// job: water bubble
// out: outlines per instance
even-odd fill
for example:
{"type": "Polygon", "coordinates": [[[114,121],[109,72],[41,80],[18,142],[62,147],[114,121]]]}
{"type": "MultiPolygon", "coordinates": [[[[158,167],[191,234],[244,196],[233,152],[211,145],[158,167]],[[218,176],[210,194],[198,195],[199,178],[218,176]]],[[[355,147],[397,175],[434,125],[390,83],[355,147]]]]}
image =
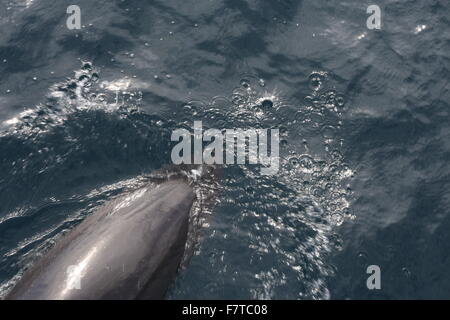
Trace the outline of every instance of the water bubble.
{"type": "Polygon", "coordinates": [[[242,79],[240,82],[241,86],[245,88],[249,88],[250,87],[250,83],[249,80],[245,79],[242,79]]]}
{"type": "Polygon", "coordinates": [[[186,113],[193,115],[197,115],[205,109],[205,105],[202,101],[192,100],[194,101],[189,101],[183,108],[186,113]]]}
{"type": "Polygon", "coordinates": [[[335,128],[332,126],[324,126],[321,130],[322,136],[326,139],[333,139],[335,136],[335,128]]]}
{"type": "Polygon", "coordinates": [[[313,171],[314,165],[314,160],[310,155],[304,154],[305,155],[301,155],[298,159],[299,163],[299,167],[302,172],[309,173],[313,171]]]}
{"type": "Polygon", "coordinates": [[[289,160],[289,162],[293,167],[297,167],[299,165],[299,161],[297,157],[293,156],[295,157],[291,157],[289,160]]]}
{"type": "Polygon", "coordinates": [[[88,71],[92,70],[92,66],[91,63],[87,62],[85,62],[82,67],[82,69],[88,71]]]}
{"type": "Polygon", "coordinates": [[[37,77],[33,77],[32,79],[33,81],[37,81],[39,79],[37,77]]]}
{"type": "Polygon", "coordinates": [[[322,86],[324,80],[324,76],[322,74],[315,72],[309,76],[310,87],[315,91],[319,91],[322,86]]]}
{"type": "Polygon", "coordinates": [[[311,120],[313,124],[318,126],[323,122],[324,114],[323,114],[319,112],[314,112],[309,115],[309,119],[311,120]]]}
{"type": "Polygon", "coordinates": [[[77,88],[77,83],[75,81],[71,81],[71,82],[67,84],[67,88],[72,90],[77,88]]]}
{"type": "Polygon", "coordinates": [[[265,109],[269,109],[273,107],[273,101],[269,99],[266,99],[261,102],[261,106],[265,109]]]}
{"type": "Polygon", "coordinates": [[[187,112],[189,112],[193,109],[191,105],[187,104],[183,106],[183,110],[187,112]]]}
{"type": "Polygon", "coordinates": [[[265,82],[264,79],[259,79],[259,84],[262,88],[263,87],[265,86],[265,82]]]}
{"type": "Polygon", "coordinates": [[[317,189],[316,187],[313,191],[313,195],[317,197],[320,197],[324,195],[325,191],[325,190],[319,187],[317,189]]]}
{"type": "Polygon", "coordinates": [[[216,108],[224,110],[226,110],[230,104],[230,101],[225,97],[219,96],[217,96],[213,98],[212,105],[216,108]]]}
{"type": "Polygon", "coordinates": [[[313,104],[314,97],[313,97],[309,95],[304,98],[305,103],[307,103],[309,105],[313,104]]]}
{"type": "MultiPolygon", "coordinates": [[[[85,74],[81,75],[78,79],[80,81],[85,81],[89,79],[90,78],[86,75],[85,74]]],[[[33,80],[35,80],[34,77],[33,80]]]]}
{"type": "Polygon", "coordinates": [[[337,106],[343,108],[345,104],[345,100],[343,96],[342,95],[338,95],[335,97],[335,101],[337,106]]]}

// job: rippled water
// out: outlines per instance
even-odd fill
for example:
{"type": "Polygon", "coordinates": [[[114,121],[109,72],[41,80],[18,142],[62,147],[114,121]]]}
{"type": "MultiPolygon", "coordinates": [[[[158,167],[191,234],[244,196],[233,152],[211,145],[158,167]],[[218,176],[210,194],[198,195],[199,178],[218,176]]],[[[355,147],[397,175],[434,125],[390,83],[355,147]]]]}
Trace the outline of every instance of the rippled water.
{"type": "Polygon", "coordinates": [[[448,77],[450,44],[449,3],[444,1],[379,1],[383,22],[380,32],[366,29],[366,7],[373,3],[362,1],[264,1],[238,0],[160,1],[77,1],[82,13],[83,30],[67,30],[66,24],[68,1],[28,0],[0,1],[0,289],[3,296],[26,268],[60,236],[106,201],[148,182],[150,172],[170,164],[172,129],[192,126],[194,120],[202,120],[205,128],[279,128],[281,133],[280,170],[275,176],[262,176],[258,167],[225,165],[215,181],[196,181],[197,202],[190,241],[195,253],[180,273],[167,297],[172,299],[251,298],[269,299],[448,298],[450,289],[448,245],[449,207],[448,158],[449,152],[448,77]],[[382,269],[382,291],[369,291],[366,286],[366,266],[376,264],[382,269]]]}

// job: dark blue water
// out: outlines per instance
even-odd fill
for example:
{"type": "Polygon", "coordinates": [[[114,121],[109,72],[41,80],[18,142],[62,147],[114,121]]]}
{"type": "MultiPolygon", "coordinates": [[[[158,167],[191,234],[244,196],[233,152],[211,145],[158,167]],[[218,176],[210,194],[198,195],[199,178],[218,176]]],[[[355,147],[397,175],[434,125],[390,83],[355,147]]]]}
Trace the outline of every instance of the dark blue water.
{"type": "Polygon", "coordinates": [[[219,181],[198,184],[196,232],[190,236],[196,252],[176,280],[167,298],[217,299],[421,299],[450,297],[450,234],[450,161],[449,80],[450,56],[450,2],[442,0],[414,1],[269,1],[245,0],[147,1],[142,0],[100,1],[0,0],[0,291],[3,296],[21,275],[62,234],[71,229],[105,201],[141,186],[150,172],[170,164],[171,133],[174,128],[192,126],[194,120],[202,120],[206,128],[279,128],[282,134],[280,171],[274,176],[264,176],[253,166],[223,166],[219,181]],[[375,3],[382,9],[382,30],[368,30],[366,8],[375,3]],[[81,6],[82,30],[68,30],[66,8],[72,4],[81,6]],[[366,268],[370,265],[379,265],[382,276],[381,290],[368,290],[366,268]]]}

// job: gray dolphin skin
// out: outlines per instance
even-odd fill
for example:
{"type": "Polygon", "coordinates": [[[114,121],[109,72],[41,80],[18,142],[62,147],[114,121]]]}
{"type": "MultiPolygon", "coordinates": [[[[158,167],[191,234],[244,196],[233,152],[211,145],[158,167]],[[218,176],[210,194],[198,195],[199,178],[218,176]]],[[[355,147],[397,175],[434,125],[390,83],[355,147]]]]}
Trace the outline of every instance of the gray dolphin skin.
{"type": "Polygon", "coordinates": [[[163,299],[170,284],[175,276],[183,255],[187,238],[189,215],[195,196],[192,188],[186,180],[178,179],[150,185],[118,199],[107,203],[91,215],[58,241],[54,247],[31,267],[5,299],[54,300],[69,300],[78,299],[83,300],[116,299],[124,300],[135,299],[163,299]]]}

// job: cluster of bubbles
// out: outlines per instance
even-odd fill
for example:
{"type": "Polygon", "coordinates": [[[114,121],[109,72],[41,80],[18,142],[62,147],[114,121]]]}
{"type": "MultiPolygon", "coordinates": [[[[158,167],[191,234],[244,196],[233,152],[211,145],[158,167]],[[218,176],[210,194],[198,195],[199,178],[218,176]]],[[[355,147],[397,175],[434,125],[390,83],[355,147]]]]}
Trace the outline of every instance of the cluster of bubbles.
{"type": "MultiPolygon", "coordinates": [[[[345,97],[330,87],[327,74],[323,72],[314,72],[309,76],[310,91],[302,103],[288,103],[275,89],[270,93],[264,80],[251,76],[245,76],[229,96],[214,97],[211,102],[191,101],[184,107],[187,118],[195,117],[203,121],[204,126],[220,129],[251,128],[280,129],[280,171],[272,176],[262,176],[257,166],[243,165],[226,165],[221,181],[220,202],[217,209],[221,213],[218,225],[228,225],[226,229],[213,227],[206,245],[196,254],[209,256],[216,278],[221,279],[223,288],[233,284],[247,285],[246,293],[242,293],[241,298],[328,298],[329,294],[325,280],[335,272],[327,260],[330,253],[340,249],[341,242],[334,228],[353,216],[350,211],[351,190],[349,184],[354,173],[345,162],[340,150],[343,142],[339,137],[339,129],[342,124],[342,116],[345,111],[345,97]],[[237,267],[244,264],[249,267],[244,272],[237,267]]],[[[183,287],[181,279],[173,294],[174,297],[187,297],[193,293],[183,287]]],[[[213,287],[208,294],[214,296],[220,287],[213,287]]],[[[206,277],[205,283],[215,281],[206,277]]],[[[196,277],[190,272],[189,277],[196,277]]]]}

